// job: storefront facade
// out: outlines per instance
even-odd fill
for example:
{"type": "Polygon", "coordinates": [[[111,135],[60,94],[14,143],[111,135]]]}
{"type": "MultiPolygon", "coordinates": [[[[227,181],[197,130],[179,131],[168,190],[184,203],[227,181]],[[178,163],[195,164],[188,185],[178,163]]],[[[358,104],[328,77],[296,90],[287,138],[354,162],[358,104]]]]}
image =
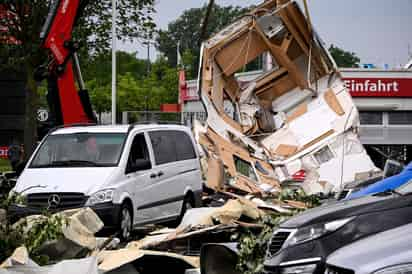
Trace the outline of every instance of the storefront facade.
{"type": "Polygon", "coordinates": [[[346,69],[342,71],[342,75],[359,111],[361,124],[360,131],[360,137],[362,142],[377,165],[382,167],[386,158],[383,154],[387,156],[407,163],[412,161],[412,119],[412,71],[402,70],[346,69]]]}

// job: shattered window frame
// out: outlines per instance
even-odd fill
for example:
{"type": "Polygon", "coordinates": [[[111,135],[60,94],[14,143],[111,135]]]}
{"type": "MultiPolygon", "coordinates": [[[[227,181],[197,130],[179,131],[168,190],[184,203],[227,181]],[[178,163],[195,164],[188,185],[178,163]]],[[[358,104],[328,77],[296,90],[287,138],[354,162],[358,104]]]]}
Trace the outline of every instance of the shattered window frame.
{"type": "Polygon", "coordinates": [[[335,158],[335,155],[329,145],[327,145],[314,153],[313,156],[319,165],[321,165],[327,162],[328,162],[334,158],[335,158]]]}
{"type": "Polygon", "coordinates": [[[258,180],[258,178],[255,170],[253,166],[250,162],[246,161],[235,155],[233,155],[233,159],[236,170],[237,173],[242,175],[252,180],[257,182],[258,180]]]}

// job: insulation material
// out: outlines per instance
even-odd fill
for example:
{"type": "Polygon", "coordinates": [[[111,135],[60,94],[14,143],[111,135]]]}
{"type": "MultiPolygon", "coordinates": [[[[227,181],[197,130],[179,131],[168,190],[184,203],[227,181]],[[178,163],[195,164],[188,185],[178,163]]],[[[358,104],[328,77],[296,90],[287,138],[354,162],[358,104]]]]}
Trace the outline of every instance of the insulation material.
{"type": "Polygon", "coordinates": [[[206,183],[208,187],[215,190],[219,190],[222,186],[223,181],[224,177],[224,169],[223,164],[221,160],[213,156],[211,156],[210,158],[209,156],[207,167],[208,165],[207,175],[207,179],[206,183]]]}
{"type": "Polygon", "coordinates": [[[0,265],[0,269],[9,268],[16,265],[36,265],[30,260],[29,255],[27,250],[28,249],[23,246],[14,250],[13,254],[3,262],[0,265]]]}
{"type": "MultiPolygon", "coordinates": [[[[80,209],[73,209],[60,212],[54,214],[49,218],[54,218],[56,215],[63,218],[65,221],[62,230],[64,237],[58,240],[51,241],[44,243],[39,249],[40,253],[46,255],[52,260],[59,260],[75,258],[80,254],[98,248],[98,242],[94,234],[103,228],[104,224],[93,210],[89,208],[82,208],[80,209]]],[[[49,217],[41,215],[32,215],[21,219],[13,226],[24,225],[24,231],[30,230],[39,219],[45,219],[49,217]]]]}
{"type": "Polygon", "coordinates": [[[236,195],[236,199],[231,199],[226,202],[222,207],[212,208],[196,208],[188,210],[184,217],[182,221],[177,228],[177,231],[187,231],[193,228],[213,226],[217,222],[221,224],[229,224],[233,223],[239,219],[242,215],[254,220],[256,220],[264,215],[262,211],[259,210],[256,204],[244,198],[236,195]]]}
{"type": "Polygon", "coordinates": [[[93,210],[89,208],[83,208],[81,209],[76,209],[62,212],[63,216],[68,216],[68,225],[63,228],[63,234],[67,239],[72,241],[80,246],[86,247],[91,250],[95,249],[97,246],[97,242],[94,234],[103,228],[104,224],[93,210]]]}
{"type": "Polygon", "coordinates": [[[96,257],[90,257],[82,259],[70,260],[64,260],[58,263],[52,265],[44,266],[40,266],[30,259],[28,255],[27,249],[24,247],[18,247],[14,252],[7,260],[0,265],[0,273],[5,274],[59,274],[63,273],[68,274],[98,274],[97,259],[96,257]]]}
{"type": "Polygon", "coordinates": [[[359,125],[358,112],[330,56],[320,44],[312,41],[321,41],[307,21],[303,13],[295,1],[290,1],[281,5],[275,0],[268,0],[249,14],[230,25],[204,43],[202,47],[200,90],[201,98],[207,110],[208,117],[202,133],[195,136],[205,150],[205,156],[210,167],[207,172],[208,177],[213,177],[207,184],[216,190],[232,190],[260,195],[276,196],[283,182],[295,181],[293,175],[300,171],[299,184],[308,193],[327,193],[336,190],[337,186],[353,179],[356,173],[376,170],[354,133],[359,125]],[[237,82],[236,73],[263,54],[273,60],[274,66],[259,77],[241,83],[237,82]],[[349,153],[336,153],[336,145],[332,142],[345,135],[349,153]],[[228,99],[233,108],[230,115],[221,110],[223,97],[228,99]],[[209,157],[221,159],[226,176],[222,176],[221,164],[209,157]],[[348,162],[343,167],[340,176],[338,171],[343,162],[348,162]]]}

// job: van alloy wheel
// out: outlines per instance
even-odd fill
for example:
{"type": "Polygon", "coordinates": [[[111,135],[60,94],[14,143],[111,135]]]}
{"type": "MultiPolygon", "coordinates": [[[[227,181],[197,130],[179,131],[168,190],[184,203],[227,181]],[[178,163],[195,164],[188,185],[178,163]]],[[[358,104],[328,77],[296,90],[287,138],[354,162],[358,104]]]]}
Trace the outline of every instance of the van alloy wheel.
{"type": "Polygon", "coordinates": [[[121,215],[120,231],[122,240],[125,240],[129,238],[131,233],[132,219],[129,208],[126,206],[122,208],[121,215]]]}

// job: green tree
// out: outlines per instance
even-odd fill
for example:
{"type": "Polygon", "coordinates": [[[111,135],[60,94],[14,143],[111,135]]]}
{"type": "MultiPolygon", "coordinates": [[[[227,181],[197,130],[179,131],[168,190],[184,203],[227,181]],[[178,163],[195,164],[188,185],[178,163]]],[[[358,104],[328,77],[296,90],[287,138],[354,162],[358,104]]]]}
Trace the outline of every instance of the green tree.
{"type": "MultiPolygon", "coordinates": [[[[207,9],[206,5],[201,8],[195,8],[184,11],[182,15],[177,19],[169,24],[167,30],[160,30],[156,39],[157,48],[167,59],[170,66],[175,67],[177,64],[177,45],[180,41],[180,51],[186,55],[190,54],[192,56],[190,59],[190,63],[184,63],[187,68],[189,75],[193,76],[197,75],[198,64],[200,51],[199,44],[202,21],[207,9]]],[[[248,8],[232,7],[234,6],[222,7],[216,4],[213,7],[206,31],[206,39],[233,21],[238,17],[248,11],[248,8]]]]}
{"type": "MultiPolygon", "coordinates": [[[[137,59],[134,53],[119,52],[118,56],[122,58],[123,62],[119,62],[117,92],[118,111],[134,111],[159,110],[161,104],[166,103],[177,103],[178,97],[178,72],[176,68],[171,68],[163,57],[150,64],[151,70],[147,76],[147,65],[145,60],[137,59]]],[[[88,65],[87,80],[86,85],[89,91],[94,110],[99,114],[110,111],[111,105],[111,83],[110,79],[105,72],[106,68],[110,71],[110,55],[108,52],[106,56],[98,55],[92,63],[88,65]]]]}
{"type": "MultiPolygon", "coordinates": [[[[84,78],[87,80],[85,81],[95,79],[101,84],[111,83],[111,77],[107,77],[111,74],[111,51],[106,51],[97,54],[88,59],[90,61],[82,65],[82,69],[84,72],[84,78]]],[[[131,53],[120,51],[118,51],[116,55],[117,55],[117,75],[123,75],[129,71],[135,78],[142,79],[147,73],[147,60],[136,59],[137,52],[131,53]]]]}
{"type": "MultiPolygon", "coordinates": [[[[24,143],[28,157],[35,147],[37,125],[36,120],[36,114],[38,103],[38,86],[34,79],[33,75],[35,68],[46,61],[47,53],[40,49],[40,41],[39,36],[46,17],[51,0],[3,0],[0,6],[9,15],[0,17],[0,26],[5,27],[8,32],[0,32],[0,42],[3,42],[0,47],[1,63],[3,67],[12,68],[19,72],[23,72],[26,78],[26,106],[24,143]],[[16,44],[4,44],[11,37],[15,38],[20,43],[16,44]]],[[[92,54],[107,50],[110,45],[111,11],[111,0],[94,1],[83,10],[74,33],[74,39],[84,42],[85,48],[84,52],[92,54]]],[[[120,0],[118,4],[119,15],[118,20],[118,38],[123,39],[150,38],[154,25],[151,15],[154,11],[154,0],[120,0]]]]}
{"type": "Polygon", "coordinates": [[[334,59],[338,67],[347,68],[358,68],[359,66],[360,58],[353,52],[349,52],[342,49],[332,44],[331,46],[330,44],[329,51],[330,53],[334,59]]]}
{"type": "Polygon", "coordinates": [[[100,80],[102,79],[95,78],[86,82],[86,85],[88,89],[93,108],[96,112],[98,116],[98,120],[101,121],[101,114],[110,110],[111,106],[111,84],[107,82],[108,83],[102,83],[104,82],[100,80]]]}

